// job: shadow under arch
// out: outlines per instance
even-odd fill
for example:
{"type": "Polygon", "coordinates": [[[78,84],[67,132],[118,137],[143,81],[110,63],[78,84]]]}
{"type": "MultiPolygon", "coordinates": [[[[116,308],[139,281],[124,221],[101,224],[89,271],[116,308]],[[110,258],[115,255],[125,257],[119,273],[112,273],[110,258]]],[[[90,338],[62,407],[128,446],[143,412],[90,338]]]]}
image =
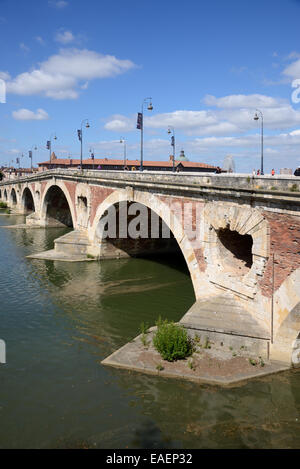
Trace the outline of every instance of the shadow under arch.
{"type": "Polygon", "coordinates": [[[17,196],[16,192],[14,188],[12,188],[10,194],[10,203],[13,205],[17,205],[17,196]]]}
{"type": "Polygon", "coordinates": [[[101,221],[110,207],[122,203],[137,203],[153,212],[161,219],[163,223],[170,231],[172,237],[178,246],[184,259],[190,275],[194,290],[195,296],[197,299],[197,286],[199,283],[199,271],[197,259],[191,242],[185,233],[182,224],[167,204],[154,195],[148,197],[140,191],[134,191],[134,197],[125,190],[123,191],[115,191],[111,194],[99,205],[91,227],[89,235],[90,239],[94,245],[103,242],[103,236],[105,225],[101,221]]]}
{"type": "Polygon", "coordinates": [[[45,223],[46,227],[48,225],[62,226],[62,225],[73,228],[74,226],[75,215],[71,199],[69,194],[63,183],[58,183],[56,184],[50,183],[46,186],[41,204],[41,218],[45,223]]]}
{"type": "Polygon", "coordinates": [[[8,196],[6,188],[5,190],[4,188],[3,197],[6,202],[8,200],[8,196]]]}
{"type": "Polygon", "coordinates": [[[26,187],[23,192],[21,197],[21,201],[24,211],[29,212],[33,212],[36,210],[35,207],[34,197],[31,190],[27,187],[26,187]]]}

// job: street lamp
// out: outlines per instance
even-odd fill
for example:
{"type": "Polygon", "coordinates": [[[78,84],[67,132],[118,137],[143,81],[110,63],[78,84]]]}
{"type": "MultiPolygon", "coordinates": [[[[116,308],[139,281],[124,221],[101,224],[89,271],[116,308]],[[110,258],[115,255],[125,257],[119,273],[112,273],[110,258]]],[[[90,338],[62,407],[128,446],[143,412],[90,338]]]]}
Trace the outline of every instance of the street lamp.
{"type": "Polygon", "coordinates": [[[144,111],[144,107],[147,101],[149,103],[147,109],[150,111],[154,110],[153,109],[152,102],[152,98],[150,97],[147,98],[145,98],[142,103],[141,113],[138,113],[137,124],[137,129],[141,130],[141,146],[140,165],[140,171],[143,171],[143,123],[144,111]]]}
{"type": "Polygon", "coordinates": [[[51,160],[52,148],[51,150],[52,142],[52,136],[54,140],[57,140],[56,133],[53,134],[51,134],[50,139],[47,141],[46,148],[49,149],[49,170],[51,167],[51,160]]]}
{"type": "Polygon", "coordinates": [[[126,153],[126,142],[125,137],[120,137],[120,143],[123,143],[124,145],[124,165],[123,170],[125,170],[126,164],[126,158],[127,160],[126,153]]]}
{"type": "Polygon", "coordinates": [[[94,169],[94,159],[95,157],[94,152],[94,148],[90,148],[89,152],[91,153],[91,158],[93,161],[93,171],[94,169]]]}
{"type": "Polygon", "coordinates": [[[28,153],[29,153],[29,157],[31,160],[31,172],[33,172],[33,160],[32,162],[33,156],[33,150],[37,150],[37,146],[35,144],[28,153]]]}
{"type": "Polygon", "coordinates": [[[264,124],[263,115],[262,111],[258,110],[255,111],[257,111],[254,117],[254,120],[257,121],[258,121],[260,117],[261,121],[261,175],[264,175],[263,164],[263,145],[264,141],[263,132],[263,128],[264,124]]]}
{"type": "Polygon", "coordinates": [[[173,134],[171,138],[171,145],[173,148],[173,172],[175,172],[175,131],[174,127],[170,127],[170,125],[168,129],[168,134],[171,134],[173,131],[173,134]]]}
{"type": "Polygon", "coordinates": [[[81,149],[80,162],[80,166],[82,172],[82,161],[83,143],[83,124],[86,123],[85,127],[88,128],[90,127],[88,120],[89,119],[84,119],[81,123],[81,127],[77,132],[79,140],[81,143],[81,149]]]}

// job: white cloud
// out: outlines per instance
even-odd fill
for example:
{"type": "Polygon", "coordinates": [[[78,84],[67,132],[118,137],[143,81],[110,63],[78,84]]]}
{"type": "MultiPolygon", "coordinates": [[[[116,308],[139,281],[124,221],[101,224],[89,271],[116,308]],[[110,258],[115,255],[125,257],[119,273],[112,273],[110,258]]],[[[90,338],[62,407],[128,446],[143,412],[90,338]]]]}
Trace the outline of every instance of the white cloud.
{"type": "Polygon", "coordinates": [[[209,106],[214,106],[218,108],[228,109],[237,108],[250,108],[269,107],[274,107],[278,106],[278,100],[272,97],[258,94],[253,94],[251,95],[231,95],[220,98],[210,95],[206,95],[204,99],[205,104],[209,106]]]}
{"type": "Polygon", "coordinates": [[[49,6],[50,6],[54,7],[58,9],[62,9],[68,6],[69,3],[67,1],[63,0],[49,0],[48,2],[49,6]]]}
{"type": "Polygon", "coordinates": [[[0,71],[0,79],[1,79],[6,81],[11,79],[11,77],[9,73],[8,72],[0,71]]]}
{"type": "Polygon", "coordinates": [[[30,49],[28,46],[26,46],[23,42],[19,44],[20,49],[24,52],[27,53],[31,50],[30,49]]]}
{"type": "MultiPolygon", "coordinates": [[[[169,113],[157,114],[150,117],[148,113],[144,115],[144,126],[148,131],[152,129],[157,130],[166,130],[168,126],[172,126],[177,130],[189,136],[216,136],[240,134],[258,128],[258,123],[253,120],[256,107],[259,107],[263,111],[265,128],[272,130],[281,130],[288,129],[295,126],[300,125],[300,109],[296,110],[286,101],[267,96],[259,95],[232,95],[221,98],[217,98],[210,96],[205,98],[205,103],[211,103],[218,108],[198,111],[180,110],[169,113]]],[[[136,128],[136,115],[130,117],[119,115],[115,115],[110,117],[105,125],[105,129],[117,132],[123,132],[134,131],[136,128]]]]}
{"type": "Polygon", "coordinates": [[[19,120],[45,120],[49,119],[48,113],[42,109],[37,109],[37,111],[35,112],[23,108],[13,112],[12,114],[14,119],[19,120]]]}
{"type": "Polygon", "coordinates": [[[35,36],[35,39],[39,44],[44,45],[45,45],[45,41],[44,40],[41,36],[37,36],[36,38],[35,36]]]}
{"type": "Polygon", "coordinates": [[[77,89],[83,80],[86,87],[89,80],[113,77],[123,73],[135,67],[134,63],[129,60],[118,59],[114,56],[108,55],[103,55],[99,53],[85,49],[61,49],[59,53],[50,57],[47,61],[41,63],[39,67],[29,72],[22,73],[7,83],[7,92],[22,95],[34,95],[38,94],[57,99],[75,99],[78,95],[77,89]]]}
{"type": "Polygon", "coordinates": [[[288,77],[292,79],[300,79],[300,58],[297,59],[297,60],[293,62],[289,65],[283,70],[283,74],[288,77]]]}
{"type": "Polygon", "coordinates": [[[111,116],[109,120],[105,125],[104,127],[106,130],[118,132],[127,132],[132,131],[136,129],[136,116],[128,117],[121,115],[116,114],[116,115],[111,116]]]}
{"type": "Polygon", "coordinates": [[[75,37],[72,32],[67,30],[64,31],[60,30],[62,31],[58,31],[55,36],[55,40],[60,43],[66,45],[71,43],[75,41],[76,38],[75,37]]]}

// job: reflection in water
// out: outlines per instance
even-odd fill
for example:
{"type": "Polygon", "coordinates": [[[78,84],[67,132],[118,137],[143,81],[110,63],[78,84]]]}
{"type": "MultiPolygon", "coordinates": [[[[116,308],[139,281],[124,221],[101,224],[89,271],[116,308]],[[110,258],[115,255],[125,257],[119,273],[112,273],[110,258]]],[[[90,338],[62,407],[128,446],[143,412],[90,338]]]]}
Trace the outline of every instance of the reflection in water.
{"type": "MultiPolygon", "coordinates": [[[[299,447],[300,374],[296,372],[290,372],[251,382],[243,386],[226,389],[151,376],[101,366],[100,361],[122,345],[137,335],[142,320],[152,326],[159,316],[175,320],[180,319],[194,301],[193,286],[184,264],[174,258],[159,262],[153,259],[127,259],[103,262],[71,263],[26,259],[26,255],[52,248],[54,239],[69,231],[64,229],[8,230],[0,229],[0,274],[2,291],[0,337],[6,341],[8,363],[0,368],[0,447],[133,448],[254,448],[299,447]]],[[[0,218],[0,224],[22,223],[19,217],[4,217],[0,218]]]]}

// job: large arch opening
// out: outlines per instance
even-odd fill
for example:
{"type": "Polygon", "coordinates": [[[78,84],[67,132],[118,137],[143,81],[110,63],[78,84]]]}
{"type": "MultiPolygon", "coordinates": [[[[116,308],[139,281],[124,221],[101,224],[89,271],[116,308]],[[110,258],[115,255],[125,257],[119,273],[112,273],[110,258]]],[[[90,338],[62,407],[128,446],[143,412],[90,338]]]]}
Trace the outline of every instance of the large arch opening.
{"type": "Polygon", "coordinates": [[[12,205],[16,205],[17,203],[17,197],[16,192],[14,188],[12,188],[10,196],[10,201],[12,205]]]}
{"type": "Polygon", "coordinates": [[[45,205],[46,225],[52,225],[73,227],[73,223],[72,216],[69,204],[65,195],[62,189],[58,186],[54,185],[49,188],[45,197],[44,203],[45,205]]]}
{"type": "Polygon", "coordinates": [[[139,258],[150,258],[158,262],[171,265],[176,268],[190,274],[184,255],[173,233],[158,214],[145,205],[135,202],[122,201],[111,205],[105,210],[98,223],[96,230],[96,243],[100,243],[101,249],[100,257],[109,259],[130,257],[139,258]]]}
{"type": "Polygon", "coordinates": [[[22,198],[22,202],[25,212],[29,212],[28,213],[35,211],[35,206],[33,197],[31,192],[29,188],[25,188],[22,198]]]}

